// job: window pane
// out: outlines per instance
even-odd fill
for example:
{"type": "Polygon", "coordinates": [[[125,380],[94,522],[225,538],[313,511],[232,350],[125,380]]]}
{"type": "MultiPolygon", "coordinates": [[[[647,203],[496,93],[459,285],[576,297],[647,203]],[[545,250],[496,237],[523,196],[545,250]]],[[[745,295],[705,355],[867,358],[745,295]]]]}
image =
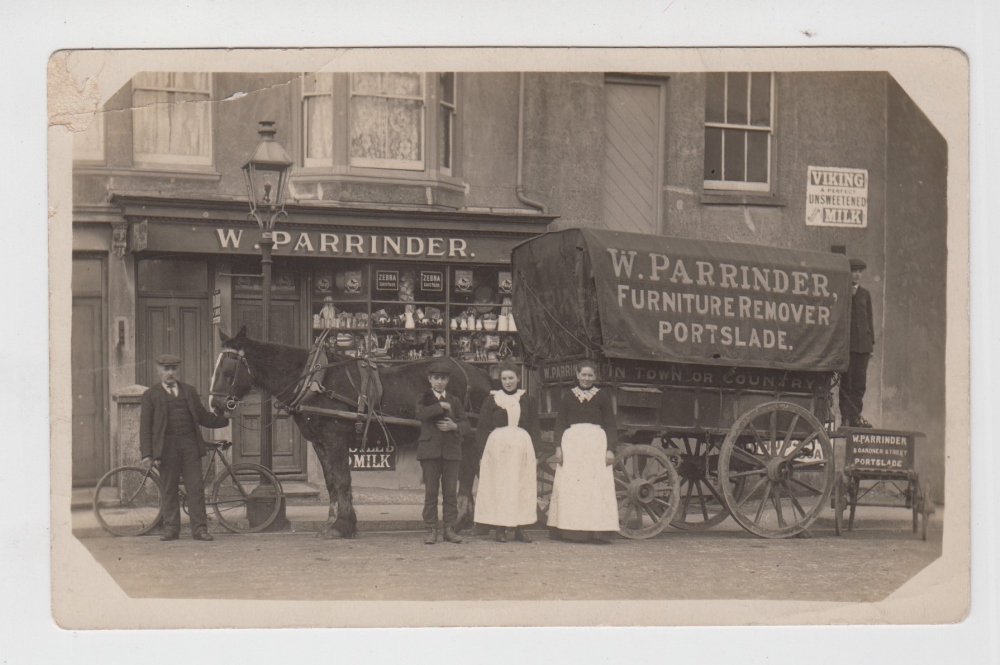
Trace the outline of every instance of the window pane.
{"type": "Polygon", "coordinates": [[[388,104],[388,118],[387,139],[388,157],[391,159],[416,161],[420,160],[422,155],[421,134],[422,103],[418,101],[391,99],[388,104]]]}
{"type": "Polygon", "coordinates": [[[726,75],[723,73],[707,73],[706,100],[706,105],[705,118],[706,122],[719,123],[725,122],[725,116],[724,112],[725,104],[725,81],[726,75]]]}
{"type": "Polygon", "coordinates": [[[326,73],[315,73],[311,74],[307,74],[303,76],[303,92],[326,93],[331,93],[333,89],[333,78],[332,74],[326,73]]]}
{"type": "Polygon", "coordinates": [[[727,99],[727,122],[731,124],[747,124],[747,114],[748,76],[744,73],[729,73],[727,76],[728,80],[727,99]]]}
{"type": "Polygon", "coordinates": [[[747,182],[768,183],[768,155],[769,133],[761,131],[748,132],[747,141],[747,182]]]}
{"type": "Polygon", "coordinates": [[[770,111],[771,77],[770,73],[753,73],[751,77],[751,124],[759,126],[770,126],[770,111]]]}
{"type": "Polygon", "coordinates": [[[383,88],[382,93],[392,96],[422,96],[422,76],[418,73],[384,73],[382,76],[383,88]]]}
{"type": "Polygon", "coordinates": [[[322,96],[310,97],[305,100],[306,112],[306,135],[305,139],[306,147],[306,157],[316,159],[328,159],[332,157],[333,131],[333,100],[331,96],[322,96]]]}
{"type": "Polygon", "coordinates": [[[452,165],[452,150],[453,115],[451,109],[443,106],[439,108],[439,151],[441,162],[441,167],[445,169],[450,169],[452,165]]]}
{"type": "Polygon", "coordinates": [[[744,162],[745,154],[745,149],[746,131],[742,130],[724,130],[724,137],[725,166],[724,173],[724,180],[731,181],[745,181],[745,166],[744,162]]]}
{"type": "Polygon", "coordinates": [[[705,160],[704,179],[718,181],[722,179],[722,130],[717,128],[706,128],[705,139],[705,160]]]}
{"type": "Polygon", "coordinates": [[[102,288],[102,263],[100,259],[74,259],[72,263],[72,291],[75,293],[88,293],[101,292],[102,288]]]}
{"type": "Polygon", "coordinates": [[[162,291],[196,293],[202,294],[208,291],[208,271],[206,262],[195,260],[153,259],[138,262],[138,285],[140,291],[162,291]]]}
{"type": "Polygon", "coordinates": [[[208,136],[209,132],[209,117],[210,107],[207,96],[199,94],[172,93],[173,98],[167,108],[169,119],[170,143],[168,151],[171,154],[194,156],[208,156],[209,152],[208,136]]]}
{"type": "Polygon", "coordinates": [[[380,81],[381,75],[378,73],[351,73],[351,91],[355,94],[378,94],[380,91],[380,81]]]}
{"type": "Polygon", "coordinates": [[[351,156],[376,159],[382,159],[386,158],[385,141],[385,130],[387,123],[387,104],[385,99],[366,97],[352,97],[351,102],[351,156]]]}
{"type": "Polygon", "coordinates": [[[453,105],[455,101],[454,81],[455,75],[449,72],[440,74],[440,97],[441,101],[453,105]]]}

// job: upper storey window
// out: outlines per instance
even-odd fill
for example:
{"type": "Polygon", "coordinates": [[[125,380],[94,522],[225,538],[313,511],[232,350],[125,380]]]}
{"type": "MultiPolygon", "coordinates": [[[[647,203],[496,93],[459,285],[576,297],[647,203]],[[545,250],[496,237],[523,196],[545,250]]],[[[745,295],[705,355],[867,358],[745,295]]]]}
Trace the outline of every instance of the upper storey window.
{"type": "Polygon", "coordinates": [[[302,163],[304,167],[365,170],[372,169],[412,171],[453,175],[455,167],[456,122],[457,114],[456,75],[451,73],[371,72],[343,74],[324,73],[304,74],[302,80],[302,163]]]}
{"type": "Polygon", "coordinates": [[[773,73],[728,72],[707,74],[705,117],[705,148],[704,189],[767,192],[771,189],[771,170],[774,111],[773,73]]]}
{"type": "Polygon", "coordinates": [[[148,72],[136,75],[133,80],[133,158],[136,163],[208,166],[212,163],[211,104],[211,73],[148,72]]]}

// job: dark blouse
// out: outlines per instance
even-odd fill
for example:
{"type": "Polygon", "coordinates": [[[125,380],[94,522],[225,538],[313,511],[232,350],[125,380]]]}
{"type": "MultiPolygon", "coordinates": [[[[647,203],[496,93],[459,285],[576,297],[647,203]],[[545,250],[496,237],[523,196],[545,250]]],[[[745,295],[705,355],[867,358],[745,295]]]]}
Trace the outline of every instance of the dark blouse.
{"type": "Polygon", "coordinates": [[[597,394],[588,401],[582,403],[570,389],[564,392],[561,398],[554,433],[554,439],[559,446],[564,432],[571,425],[581,423],[590,423],[600,425],[606,434],[608,443],[608,450],[615,451],[618,445],[617,424],[609,388],[599,388],[597,394]]]}
{"type": "Polygon", "coordinates": [[[519,423],[509,423],[508,412],[497,405],[492,394],[489,395],[482,405],[476,430],[477,442],[481,452],[484,449],[489,436],[494,429],[511,425],[515,425],[527,431],[532,441],[536,456],[538,455],[540,443],[540,434],[537,410],[534,399],[525,392],[519,399],[521,411],[519,423]]]}

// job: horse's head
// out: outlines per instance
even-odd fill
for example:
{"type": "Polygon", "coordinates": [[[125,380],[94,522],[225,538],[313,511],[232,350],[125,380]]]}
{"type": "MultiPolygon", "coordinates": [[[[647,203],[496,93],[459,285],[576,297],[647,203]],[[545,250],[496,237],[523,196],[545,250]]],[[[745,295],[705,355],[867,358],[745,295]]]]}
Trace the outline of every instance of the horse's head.
{"type": "Polygon", "coordinates": [[[245,395],[249,393],[254,383],[253,375],[245,355],[244,349],[246,342],[246,329],[244,325],[235,337],[229,338],[220,329],[219,333],[223,348],[216,361],[210,385],[210,405],[216,414],[234,410],[245,395]]]}

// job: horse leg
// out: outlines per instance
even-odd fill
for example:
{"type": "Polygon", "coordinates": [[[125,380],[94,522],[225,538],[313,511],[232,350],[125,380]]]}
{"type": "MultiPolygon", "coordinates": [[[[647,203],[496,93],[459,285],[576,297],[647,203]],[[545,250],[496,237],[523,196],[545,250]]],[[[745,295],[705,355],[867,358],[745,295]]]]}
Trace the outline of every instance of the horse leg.
{"type": "Polygon", "coordinates": [[[352,480],[348,459],[348,448],[346,444],[335,443],[330,445],[330,460],[327,482],[330,491],[331,509],[336,496],[336,515],[331,514],[330,518],[335,518],[328,533],[327,537],[354,538],[357,534],[357,517],[353,505],[352,480]],[[333,535],[334,530],[337,535],[333,535]]]}

